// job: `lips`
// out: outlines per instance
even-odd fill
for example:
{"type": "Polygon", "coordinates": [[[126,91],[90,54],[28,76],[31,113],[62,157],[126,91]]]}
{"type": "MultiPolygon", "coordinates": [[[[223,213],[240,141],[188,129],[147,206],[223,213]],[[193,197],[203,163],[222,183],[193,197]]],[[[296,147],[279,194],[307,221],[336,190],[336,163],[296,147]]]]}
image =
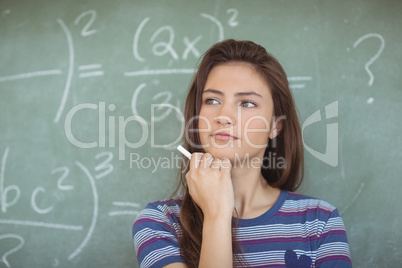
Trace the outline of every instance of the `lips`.
{"type": "Polygon", "coordinates": [[[237,137],[230,134],[229,132],[217,131],[212,134],[212,138],[213,136],[215,140],[219,140],[226,141],[231,140],[235,140],[239,139],[237,137]]]}

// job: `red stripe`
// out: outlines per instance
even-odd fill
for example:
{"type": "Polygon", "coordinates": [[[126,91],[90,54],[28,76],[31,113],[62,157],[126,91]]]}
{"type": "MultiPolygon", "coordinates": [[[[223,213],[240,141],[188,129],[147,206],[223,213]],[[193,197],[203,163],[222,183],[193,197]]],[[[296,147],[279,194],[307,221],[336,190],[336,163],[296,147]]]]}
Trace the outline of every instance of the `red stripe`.
{"type": "Polygon", "coordinates": [[[339,260],[346,261],[350,263],[351,263],[351,261],[349,257],[345,255],[335,255],[337,256],[332,256],[321,258],[316,261],[316,265],[318,265],[324,262],[329,261],[334,261],[339,260]]]}

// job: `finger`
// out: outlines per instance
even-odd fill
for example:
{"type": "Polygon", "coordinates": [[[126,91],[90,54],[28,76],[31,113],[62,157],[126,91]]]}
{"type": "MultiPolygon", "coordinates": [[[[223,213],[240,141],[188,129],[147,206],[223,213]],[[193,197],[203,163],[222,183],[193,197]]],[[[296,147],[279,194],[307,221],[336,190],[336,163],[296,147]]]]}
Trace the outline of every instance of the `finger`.
{"type": "Polygon", "coordinates": [[[193,193],[193,186],[192,186],[193,184],[191,178],[190,172],[188,172],[185,177],[186,179],[186,181],[188,192],[190,195],[190,197],[193,193]]]}
{"type": "Polygon", "coordinates": [[[221,169],[224,170],[230,171],[232,167],[232,165],[229,159],[225,157],[225,158],[222,159],[220,165],[221,163],[221,169]]]}
{"type": "Polygon", "coordinates": [[[190,182],[190,174],[188,171],[185,176],[186,182],[188,186],[190,182]]]}
{"type": "Polygon", "coordinates": [[[193,153],[191,158],[190,165],[191,168],[196,169],[200,166],[201,160],[204,154],[202,153],[193,153]]]}
{"type": "Polygon", "coordinates": [[[213,160],[214,160],[213,156],[209,153],[205,153],[202,158],[202,167],[204,168],[208,168],[210,167],[213,160]]]}
{"type": "Polygon", "coordinates": [[[211,164],[211,168],[218,169],[222,168],[221,167],[221,160],[216,158],[214,158],[211,164]]]}

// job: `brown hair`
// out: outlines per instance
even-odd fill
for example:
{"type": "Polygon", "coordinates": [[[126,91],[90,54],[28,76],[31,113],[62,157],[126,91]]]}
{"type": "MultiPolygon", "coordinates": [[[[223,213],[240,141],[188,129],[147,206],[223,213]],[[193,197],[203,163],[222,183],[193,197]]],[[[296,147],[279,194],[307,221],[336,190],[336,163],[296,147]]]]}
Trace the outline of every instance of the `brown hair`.
{"type": "MultiPolygon", "coordinates": [[[[281,168],[269,166],[262,164],[261,172],[266,181],[272,186],[283,190],[294,191],[298,188],[303,178],[304,163],[301,131],[292,95],[290,91],[286,74],[279,62],[262,47],[250,41],[238,41],[231,39],[213,45],[204,55],[197,71],[190,85],[185,105],[185,135],[183,141],[183,146],[192,153],[197,152],[203,152],[198,133],[189,129],[198,129],[198,122],[197,118],[200,112],[202,101],[202,93],[209,73],[215,66],[231,62],[246,63],[256,71],[266,82],[270,90],[274,105],[274,118],[285,118],[281,122],[282,126],[279,135],[268,143],[264,157],[264,161],[275,153],[275,157],[283,157],[285,165],[281,168]]],[[[188,170],[188,159],[183,159],[179,183],[177,191],[184,195],[183,200],[180,219],[182,230],[182,234],[179,241],[183,259],[189,267],[198,267],[202,239],[203,215],[202,211],[192,199],[189,193],[185,177],[188,170]]],[[[236,255],[242,251],[233,238],[233,253],[235,258],[242,262],[236,255]]],[[[234,233],[236,228],[232,228],[234,233]]]]}

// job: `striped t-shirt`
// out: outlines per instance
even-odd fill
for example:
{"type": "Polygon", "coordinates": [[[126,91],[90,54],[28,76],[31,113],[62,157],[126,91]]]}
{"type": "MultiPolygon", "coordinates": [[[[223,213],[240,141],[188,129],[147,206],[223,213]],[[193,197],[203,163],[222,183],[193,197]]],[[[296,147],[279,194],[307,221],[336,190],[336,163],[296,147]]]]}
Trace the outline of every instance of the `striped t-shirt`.
{"type": "MultiPolygon", "coordinates": [[[[243,252],[241,258],[246,261],[249,267],[292,267],[296,268],[313,267],[334,267],[338,268],[347,267],[352,267],[344,224],[336,208],[324,201],[306,196],[282,190],[277,202],[267,212],[253,219],[239,219],[236,239],[243,252]]],[[[181,230],[179,222],[181,205],[181,199],[170,199],[149,203],[146,207],[137,217],[133,227],[133,238],[138,260],[140,267],[160,267],[177,262],[184,262],[180,256],[180,251],[178,239],[181,234],[181,230]]]]}

